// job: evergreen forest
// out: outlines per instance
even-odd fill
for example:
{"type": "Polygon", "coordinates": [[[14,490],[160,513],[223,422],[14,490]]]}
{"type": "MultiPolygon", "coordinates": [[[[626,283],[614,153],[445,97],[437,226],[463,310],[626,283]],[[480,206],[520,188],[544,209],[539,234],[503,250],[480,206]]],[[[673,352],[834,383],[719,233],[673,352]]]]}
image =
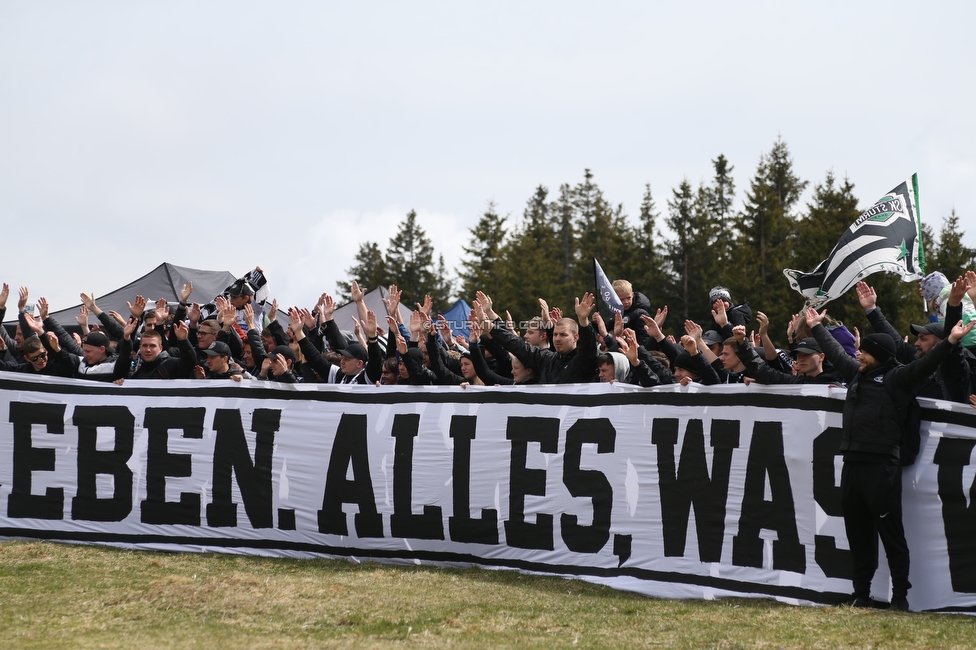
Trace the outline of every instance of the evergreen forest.
{"type": "MultiPolygon", "coordinates": [[[[803,307],[803,297],[791,289],[783,273],[784,267],[809,271],[827,257],[842,234],[877,197],[856,197],[854,183],[829,171],[813,187],[806,205],[800,199],[810,182],[797,176],[787,143],[779,138],[762,157],[743,190],[737,190],[732,163],[722,154],[711,160],[712,178],[696,187],[685,179],[662,200],[646,184],[638,214],[630,217],[621,205],[604,196],[591,169],[575,184],[562,184],[554,193],[540,184],[529,198],[520,216],[500,215],[492,202],[472,229],[459,268],[448,270],[412,211],[407,214],[384,251],[377,242],[360,243],[355,262],[337,288],[340,297],[348,301],[351,279],[368,288],[396,284],[403,292],[403,302],[410,306],[430,293],[439,312],[461,296],[470,302],[477,289],[489,294],[500,311],[509,310],[516,322],[537,315],[540,296],[571,316],[574,298],[594,289],[592,257],[596,257],[610,279],[625,278],[650,299],[651,312],[666,305],[670,310],[665,332],[684,333],[680,323],[689,318],[703,324],[711,321],[708,291],[717,284],[729,288],[735,304],[748,301],[753,310],[768,314],[772,339],[781,340],[790,316],[803,307]]],[[[976,266],[976,249],[965,246],[955,210],[948,215],[927,215],[922,209],[925,272],[941,271],[951,280],[976,266]]],[[[909,324],[927,321],[917,283],[904,281],[892,274],[876,273],[866,280],[878,291],[879,303],[889,321],[901,332],[908,332],[909,324]]],[[[830,316],[864,332],[868,325],[853,290],[826,305],[830,316]]]]}

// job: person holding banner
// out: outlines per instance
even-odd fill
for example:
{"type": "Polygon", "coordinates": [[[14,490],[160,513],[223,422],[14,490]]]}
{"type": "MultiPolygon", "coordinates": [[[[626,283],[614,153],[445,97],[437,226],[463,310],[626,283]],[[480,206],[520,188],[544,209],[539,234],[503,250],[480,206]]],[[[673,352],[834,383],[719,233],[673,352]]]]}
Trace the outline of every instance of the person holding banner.
{"type": "Polygon", "coordinates": [[[944,340],[938,342],[927,354],[905,366],[897,361],[895,341],[886,333],[874,333],[862,339],[856,360],[849,357],[840,345],[822,325],[824,314],[807,307],[805,319],[826,357],[848,384],[843,416],[843,430],[840,448],[844,461],[841,482],[843,516],[853,563],[852,579],[854,591],[851,606],[872,608],[871,583],[878,565],[878,536],[884,545],[892,581],[892,594],[889,609],[908,612],[909,569],[910,556],[902,522],[901,501],[902,471],[902,429],[906,420],[899,407],[914,399],[919,388],[935,371],[940,363],[957,348],[960,340],[974,328],[976,320],[965,326],[959,321],[944,340]]]}

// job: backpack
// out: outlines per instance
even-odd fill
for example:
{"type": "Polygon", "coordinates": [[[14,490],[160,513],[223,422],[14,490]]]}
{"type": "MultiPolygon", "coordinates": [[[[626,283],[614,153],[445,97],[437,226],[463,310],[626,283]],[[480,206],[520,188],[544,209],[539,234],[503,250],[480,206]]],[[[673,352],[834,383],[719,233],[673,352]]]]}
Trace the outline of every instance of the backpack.
{"type": "Polygon", "coordinates": [[[909,395],[907,400],[892,387],[890,379],[892,373],[888,373],[884,380],[884,386],[896,407],[901,425],[901,432],[899,444],[899,457],[901,466],[908,466],[913,465],[920,450],[920,430],[922,409],[914,395],[909,395]]]}

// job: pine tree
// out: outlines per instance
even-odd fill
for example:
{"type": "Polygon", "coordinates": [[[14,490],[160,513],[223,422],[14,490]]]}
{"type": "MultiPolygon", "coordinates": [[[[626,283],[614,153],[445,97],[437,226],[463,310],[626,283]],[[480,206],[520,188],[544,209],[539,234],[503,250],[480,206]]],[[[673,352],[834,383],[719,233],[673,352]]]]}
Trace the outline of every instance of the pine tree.
{"type": "Polygon", "coordinates": [[[595,291],[592,258],[597,258],[610,280],[626,277],[631,266],[632,242],[633,234],[621,205],[611,206],[604,197],[602,192],[594,181],[590,169],[585,169],[583,182],[577,185],[573,192],[573,205],[575,209],[574,225],[577,233],[577,250],[573,256],[574,270],[571,283],[567,287],[564,310],[586,291],[595,291]]]}
{"type": "Polygon", "coordinates": [[[554,288],[554,292],[541,297],[545,298],[551,305],[563,307],[571,298],[577,254],[577,232],[575,226],[576,207],[574,203],[576,198],[570,184],[561,184],[559,198],[550,205],[550,212],[557,221],[557,252],[560,268],[554,288]]]}
{"type": "Polygon", "coordinates": [[[353,266],[346,270],[347,281],[337,281],[337,291],[340,302],[351,302],[351,280],[357,280],[361,287],[369,289],[387,285],[390,279],[382,252],[377,244],[372,242],[360,244],[353,266]]]}
{"type": "Polygon", "coordinates": [[[660,242],[661,234],[657,226],[657,221],[660,216],[657,212],[651,189],[651,184],[647,182],[640,208],[639,225],[634,231],[636,247],[630,259],[631,263],[627,273],[636,291],[643,292],[652,299],[652,306],[657,306],[655,301],[662,301],[661,289],[666,279],[662,247],[660,242]]]}
{"type": "MultiPolygon", "coordinates": [[[[402,302],[408,306],[422,301],[425,294],[436,291],[438,284],[433,265],[434,251],[430,240],[423,229],[417,222],[416,212],[412,209],[400,225],[396,234],[390,241],[385,257],[385,264],[388,276],[403,293],[402,302]]],[[[449,296],[436,296],[436,300],[445,300],[449,296]]]]}
{"type": "Polygon", "coordinates": [[[666,241],[667,259],[673,277],[669,289],[671,311],[683,320],[691,319],[702,320],[707,304],[707,294],[712,279],[709,274],[711,255],[708,244],[711,237],[709,225],[699,198],[701,194],[694,191],[686,178],[673,193],[672,199],[668,201],[668,215],[666,223],[670,231],[675,234],[675,239],[666,241]]]}
{"type": "Polygon", "coordinates": [[[778,139],[769,153],[761,157],[742,211],[737,220],[738,240],[734,254],[734,264],[743,273],[728,284],[735,289],[732,297],[738,301],[751,300],[753,309],[764,311],[773,321],[786,322],[796,300],[782,271],[792,263],[796,219],[793,210],[807,184],[794,174],[792,161],[786,143],[778,139]]]}
{"type": "Polygon", "coordinates": [[[712,161],[714,175],[710,186],[702,186],[700,200],[704,205],[715,236],[710,245],[713,256],[713,285],[729,285],[734,264],[732,257],[732,237],[727,236],[734,222],[733,206],[735,194],[735,185],[731,174],[734,169],[722,153],[712,161]]]}
{"type": "Polygon", "coordinates": [[[470,242],[468,246],[461,246],[466,258],[462,261],[462,265],[458,270],[461,297],[471,301],[476,291],[481,290],[490,295],[496,295],[501,285],[500,265],[503,245],[506,237],[505,222],[508,218],[497,215],[495,203],[490,201],[487,208],[475,227],[470,229],[470,242]]]}
{"type": "Polygon", "coordinates": [[[976,270],[976,249],[965,246],[962,240],[965,233],[959,228],[959,219],[953,207],[949,216],[943,218],[937,245],[932,246],[930,240],[926,245],[926,271],[930,273],[934,271],[940,271],[951,281],[963,274],[968,270],[976,270]]]}
{"type": "Polygon", "coordinates": [[[502,314],[508,309],[516,320],[523,320],[536,316],[539,312],[537,298],[542,297],[552,301],[561,283],[562,264],[560,260],[558,234],[552,223],[551,204],[547,201],[548,189],[540,185],[529,200],[521,218],[502,248],[500,271],[501,286],[496,294],[492,295],[496,309],[502,314]]]}

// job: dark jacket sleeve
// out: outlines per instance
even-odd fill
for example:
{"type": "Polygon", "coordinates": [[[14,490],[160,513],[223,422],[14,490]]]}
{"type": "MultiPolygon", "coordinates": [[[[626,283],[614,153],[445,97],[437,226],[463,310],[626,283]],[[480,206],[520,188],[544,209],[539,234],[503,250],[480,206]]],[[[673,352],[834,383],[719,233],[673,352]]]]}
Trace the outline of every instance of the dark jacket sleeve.
{"type": "Polygon", "coordinates": [[[490,370],[485,359],[478,341],[470,343],[470,355],[475,369],[478,376],[486,386],[491,386],[496,384],[503,385],[514,385],[514,380],[510,377],[506,377],[490,370]]]}
{"type": "Polygon", "coordinates": [[[278,346],[287,345],[288,341],[288,338],[283,328],[276,318],[275,320],[270,322],[267,329],[271,334],[278,346]]]}
{"type": "Polygon", "coordinates": [[[84,351],[75,341],[73,337],[63,328],[57,320],[50,316],[42,322],[46,330],[54,332],[58,338],[60,346],[69,353],[78,356],[82,356],[84,351]]]}
{"type": "Polygon", "coordinates": [[[333,319],[325,322],[324,326],[325,334],[325,339],[333,351],[339,351],[345,349],[348,345],[348,341],[342,334],[338,326],[333,319]]]}
{"type": "Polygon", "coordinates": [[[121,340],[124,335],[124,327],[117,322],[110,314],[102,310],[97,316],[98,319],[102,327],[107,335],[114,340],[121,340]]]}
{"type": "Polygon", "coordinates": [[[117,356],[114,373],[113,375],[114,379],[124,379],[128,378],[132,361],[131,357],[132,347],[132,343],[131,339],[127,340],[123,337],[119,341],[117,345],[117,356]]]}
{"type": "Polygon", "coordinates": [[[818,324],[812,328],[812,333],[823,351],[827,360],[831,362],[837,374],[844,378],[845,382],[849,383],[856,377],[860,367],[859,363],[855,358],[851,357],[822,324],[818,324]]]}
{"type": "Polygon", "coordinates": [[[428,334],[427,341],[428,357],[430,360],[430,368],[434,374],[438,379],[438,383],[444,385],[457,385],[469,381],[462,376],[454,373],[447,369],[443,362],[436,340],[436,335],[433,331],[428,334]]]}
{"type": "Polygon", "coordinates": [[[924,382],[936,371],[943,360],[955,351],[954,349],[960,347],[960,343],[952,344],[946,338],[937,344],[925,355],[909,364],[899,367],[892,371],[894,375],[893,380],[897,388],[914,393],[920,386],[924,382]]]}
{"type": "Polygon", "coordinates": [[[369,381],[374,383],[380,380],[382,376],[382,370],[384,359],[377,339],[372,341],[367,341],[367,353],[368,357],[365,369],[365,374],[369,381]]]}
{"type": "Polygon", "coordinates": [[[746,368],[745,375],[754,379],[761,384],[794,384],[809,383],[806,378],[782,372],[773,368],[762,359],[753,346],[744,343],[736,346],[736,354],[746,368]]]}
{"type": "Polygon", "coordinates": [[[479,344],[482,348],[482,355],[483,359],[485,350],[490,353],[494,359],[494,372],[504,377],[511,377],[511,359],[507,350],[497,341],[485,333],[480,337],[479,344]]]}
{"type": "Polygon", "coordinates": [[[323,382],[328,382],[332,365],[312,343],[310,339],[306,336],[299,341],[300,348],[306,360],[306,364],[319,374],[323,382]]]}
{"type": "Polygon", "coordinates": [[[194,369],[198,362],[196,352],[188,339],[178,340],[177,341],[177,347],[180,352],[177,378],[184,379],[189,379],[194,377],[194,369]]]}
{"type": "MultiPolygon", "coordinates": [[[[6,348],[12,351],[16,347],[16,343],[8,332],[6,327],[0,326],[0,335],[6,348]]],[[[0,308],[0,324],[4,320],[6,312],[6,307],[0,308]]]]}

